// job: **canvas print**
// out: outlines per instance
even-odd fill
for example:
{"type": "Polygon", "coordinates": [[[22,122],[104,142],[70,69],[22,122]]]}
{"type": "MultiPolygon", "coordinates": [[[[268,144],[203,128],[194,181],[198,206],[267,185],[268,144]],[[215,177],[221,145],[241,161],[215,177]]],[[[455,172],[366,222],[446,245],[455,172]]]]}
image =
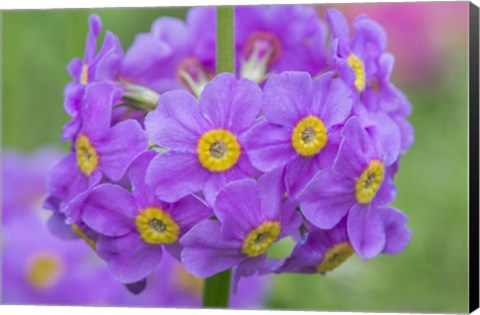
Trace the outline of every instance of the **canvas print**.
{"type": "Polygon", "coordinates": [[[326,4],[138,8],[2,12],[3,33],[2,58],[2,303],[30,305],[135,306],[161,307],[406,312],[467,312],[469,304],[468,274],[468,70],[469,2],[430,2],[422,3],[326,4]]]}

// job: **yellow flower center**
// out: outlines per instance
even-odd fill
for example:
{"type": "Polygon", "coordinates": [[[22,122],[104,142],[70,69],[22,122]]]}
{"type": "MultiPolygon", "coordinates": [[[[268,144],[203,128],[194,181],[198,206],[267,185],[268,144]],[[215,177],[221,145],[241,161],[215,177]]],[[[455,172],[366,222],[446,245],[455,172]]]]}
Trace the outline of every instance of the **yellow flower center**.
{"type": "Polygon", "coordinates": [[[94,147],[86,135],[78,135],[75,146],[76,150],[77,160],[78,165],[80,169],[84,174],[88,176],[97,168],[99,161],[99,157],[94,147]]]}
{"type": "Polygon", "coordinates": [[[60,259],[51,253],[42,253],[37,255],[33,259],[29,264],[27,268],[27,280],[34,288],[39,289],[45,289],[50,287],[54,285],[59,278],[63,272],[64,267],[60,259]]]}
{"type": "Polygon", "coordinates": [[[347,59],[347,61],[350,66],[354,72],[355,76],[355,79],[354,84],[358,91],[360,92],[364,90],[366,82],[366,76],[363,62],[356,56],[354,54],[350,54],[347,59]]]}
{"type": "Polygon", "coordinates": [[[243,253],[250,257],[256,257],[261,255],[265,253],[273,242],[277,239],[280,234],[281,230],[280,223],[277,221],[266,221],[256,228],[254,229],[248,234],[243,243],[242,250],[243,253]]]}
{"type": "Polygon", "coordinates": [[[373,160],[357,180],[355,188],[356,192],[356,198],[359,203],[364,204],[368,204],[375,196],[381,185],[384,178],[384,166],[382,162],[378,160],[373,160]]]}
{"type": "Polygon", "coordinates": [[[198,159],[203,167],[213,172],[222,172],[227,170],[234,166],[239,159],[241,152],[241,148],[235,136],[227,130],[223,129],[216,129],[207,132],[200,137],[197,147],[198,159]]]}
{"type": "Polygon", "coordinates": [[[82,66],[80,82],[82,85],[86,85],[88,82],[88,65],[84,64],[82,66]]]}
{"type": "Polygon", "coordinates": [[[341,264],[347,260],[354,252],[353,247],[347,242],[343,242],[336,245],[331,248],[326,252],[322,261],[316,268],[318,273],[324,273],[332,270],[336,268],[341,264]]]}
{"type": "Polygon", "coordinates": [[[308,157],[312,156],[320,152],[326,144],[328,139],[327,131],[325,126],[323,122],[317,116],[309,115],[298,122],[294,129],[292,133],[291,141],[293,146],[297,153],[303,156],[308,157]]]}
{"type": "Polygon", "coordinates": [[[180,229],[176,222],[171,218],[169,214],[165,212],[161,209],[156,207],[147,207],[135,218],[137,230],[140,234],[142,238],[146,243],[159,245],[160,244],[170,244],[175,243],[178,239],[180,229]]]}

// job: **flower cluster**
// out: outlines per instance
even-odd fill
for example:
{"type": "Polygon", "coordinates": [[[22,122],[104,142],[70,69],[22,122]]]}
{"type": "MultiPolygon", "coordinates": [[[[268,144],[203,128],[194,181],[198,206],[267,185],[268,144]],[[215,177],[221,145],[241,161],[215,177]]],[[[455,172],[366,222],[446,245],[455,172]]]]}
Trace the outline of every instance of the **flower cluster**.
{"type": "Polygon", "coordinates": [[[74,233],[88,242],[107,263],[113,278],[124,283],[136,283],[146,278],[161,261],[165,251],[180,262],[195,276],[204,278],[232,268],[235,288],[239,279],[256,274],[291,272],[323,274],[335,268],[355,253],[364,260],[382,254],[397,254],[405,248],[411,237],[406,215],[391,206],[396,194],[394,179],[401,158],[413,141],[413,129],[407,119],[412,108],[406,96],[389,81],[395,59],[386,50],[386,35],[382,27],[367,16],[359,16],[353,23],[356,32],[351,37],[348,23],[338,10],[328,10],[325,24],[309,6],[242,7],[235,8],[235,56],[236,74],[218,73],[215,68],[216,32],[216,8],[191,8],[185,21],[163,16],[154,22],[149,33],[139,34],[125,54],[116,37],[108,32],[100,50],[96,51],[96,39],[101,29],[99,17],[91,16],[85,57],[71,62],[68,68],[74,80],[65,89],[65,110],[73,118],[64,128],[62,139],[72,142],[71,151],[51,169],[46,206],[54,212],[49,224],[57,235],[74,233]],[[267,254],[271,245],[288,236],[297,242],[290,255],[282,259],[270,259],[267,254]]]}

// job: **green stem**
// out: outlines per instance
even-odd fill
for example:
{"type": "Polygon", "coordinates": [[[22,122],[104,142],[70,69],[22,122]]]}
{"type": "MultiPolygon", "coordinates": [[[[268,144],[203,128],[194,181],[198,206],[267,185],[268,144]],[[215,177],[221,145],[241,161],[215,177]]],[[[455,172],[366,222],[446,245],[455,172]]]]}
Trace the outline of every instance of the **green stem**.
{"type": "MultiPolygon", "coordinates": [[[[229,72],[234,74],[235,70],[234,36],[234,7],[230,6],[221,6],[217,8],[217,46],[216,50],[217,68],[217,73],[229,72]]],[[[229,269],[206,279],[204,285],[203,306],[211,308],[228,308],[229,304],[230,288],[231,274],[231,270],[229,269]]]]}
{"type": "Polygon", "coordinates": [[[228,308],[229,304],[230,289],[231,271],[232,270],[228,269],[209,278],[205,279],[204,287],[203,306],[211,308],[228,308]]]}
{"type": "Polygon", "coordinates": [[[217,49],[216,53],[217,61],[217,73],[221,73],[226,72],[235,73],[235,64],[234,41],[234,8],[231,6],[221,6],[217,8],[217,49]]]}

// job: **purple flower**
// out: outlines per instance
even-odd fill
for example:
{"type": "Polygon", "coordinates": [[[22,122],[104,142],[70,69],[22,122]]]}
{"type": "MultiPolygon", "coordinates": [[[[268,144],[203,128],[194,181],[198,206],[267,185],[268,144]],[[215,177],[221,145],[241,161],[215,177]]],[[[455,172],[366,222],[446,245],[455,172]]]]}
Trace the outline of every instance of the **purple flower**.
{"type": "MultiPolygon", "coordinates": [[[[275,272],[280,273],[286,272],[303,273],[309,274],[314,273],[319,273],[323,274],[332,271],[346,261],[355,252],[349,239],[347,231],[347,219],[342,219],[336,226],[328,230],[323,230],[310,226],[308,234],[305,239],[297,244],[291,254],[275,272]]],[[[380,213],[382,227],[385,232],[385,244],[381,252],[385,254],[397,254],[404,250],[411,237],[411,230],[406,226],[407,218],[403,213],[393,208],[385,207],[374,209],[380,213]]]]}
{"type": "Polygon", "coordinates": [[[317,229],[313,226],[309,227],[309,231],[305,239],[297,243],[293,251],[280,267],[274,272],[278,273],[288,272],[312,274],[313,273],[325,273],[331,271],[347,260],[355,252],[349,241],[347,234],[346,220],[342,220],[334,227],[328,230],[317,229]]]}
{"type": "Polygon", "coordinates": [[[327,19],[332,31],[333,66],[344,80],[359,92],[363,92],[369,81],[376,74],[378,65],[377,61],[384,52],[386,48],[386,34],[383,28],[377,23],[364,15],[357,17],[353,24],[355,28],[355,35],[350,39],[348,23],[342,13],[335,9],[327,9],[327,19]]]}
{"type": "Polygon", "coordinates": [[[49,233],[40,217],[45,213],[37,212],[16,219],[4,224],[2,230],[2,302],[9,304],[79,305],[102,305],[109,304],[113,299],[113,295],[125,298],[129,293],[121,284],[111,279],[103,263],[82,240],[71,240],[67,241],[58,239],[49,233]]]}
{"type": "Polygon", "coordinates": [[[78,203],[85,195],[80,194],[99,183],[104,175],[112,181],[117,181],[121,179],[128,167],[137,156],[147,149],[148,145],[145,133],[138,122],[130,119],[119,123],[111,128],[111,117],[112,105],[118,101],[121,93],[115,86],[109,83],[104,82],[89,84],[85,89],[85,96],[81,108],[82,125],[74,144],[74,150],[53,166],[49,176],[49,200],[59,205],[61,213],[65,211],[71,223],[79,220],[79,213],[71,212],[65,208],[74,198],[78,197],[78,203]]]}
{"type": "Polygon", "coordinates": [[[341,77],[353,87],[360,92],[360,98],[363,105],[367,107],[369,111],[386,113],[394,120],[401,133],[401,149],[404,154],[413,141],[413,128],[406,118],[411,112],[411,105],[405,95],[390,82],[390,76],[393,68],[394,58],[392,54],[385,52],[386,46],[386,35],[384,29],[376,22],[364,15],[357,17],[353,24],[356,30],[354,37],[350,40],[348,24],[344,16],[337,9],[328,9],[327,14],[327,20],[332,28],[334,53],[333,60],[333,68],[338,71],[341,77]]]}
{"type": "Polygon", "coordinates": [[[254,179],[239,180],[228,184],[219,192],[213,209],[217,220],[207,220],[198,224],[183,237],[181,243],[185,246],[180,258],[186,269],[197,277],[208,277],[235,266],[234,277],[234,288],[240,277],[249,277],[258,271],[263,271],[268,264],[266,253],[271,245],[282,238],[296,233],[301,221],[301,216],[295,210],[295,204],[289,200],[284,198],[284,189],[281,179],[283,170],[279,168],[262,176],[257,183],[254,179]]]}
{"type": "Polygon", "coordinates": [[[285,72],[278,75],[273,76],[265,83],[263,110],[265,117],[248,133],[247,140],[245,144],[253,165],[260,170],[266,172],[280,166],[286,166],[285,181],[288,195],[295,198],[318,170],[331,166],[337,153],[340,140],[340,131],[345,121],[350,115],[352,104],[351,90],[340,80],[335,78],[333,72],[325,73],[313,81],[309,74],[300,72],[285,72]]]}
{"type": "Polygon", "coordinates": [[[193,95],[183,91],[174,91],[165,93],[161,96],[156,110],[148,114],[145,120],[146,129],[150,139],[156,144],[170,151],[161,154],[154,158],[147,172],[147,183],[155,187],[156,193],[160,199],[169,202],[175,201],[186,195],[203,191],[207,201],[212,205],[217,191],[230,181],[251,177],[257,174],[256,170],[252,167],[243,147],[245,133],[254,123],[260,111],[261,103],[261,89],[251,81],[244,79],[236,80],[232,74],[220,74],[206,86],[198,102],[193,95]]]}
{"type": "Polygon", "coordinates": [[[269,74],[290,70],[306,71],[313,75],[318,74],[326,63],[326,47],[327,31],[325,23],[320,20],[313,9],[305,6],[295,6],[272,6],[268,7],[256,6],[240,6],[235,8],[235,39],[238,73],[258,83],[262,82],[269,74]]]}
{"type": "Polygon", "coordinates": [[[173,204],[164,203],[156,197],[153,188],[145,184],[145,175],[148,165],[156,153],[153,151],[149,151],[140,156],[133,164],[128,174],[133,188],[132,192],[113,184],[103,184],[95,187],[78,207],[82,208],[82,221],[99,234],[96,246],[97,252],[100,257],[107,261],[110,270],[115,279],[125,283],[132,283],[143,279],[156,267],[162,256],[162,244],[174,256],[179,258],[181,247],[177,240],[193,226],[212,215],[212,211],[197,198],[193,196],[186,197],[173,204]]]}
{"type": "MultiPolygon", "coordinates": [[[[391,147],[399,147],[394,143],[383,141],[379,141],[365,130],[357,117],[352,117],[347,123],[343,131],[343,140],[336,159],[333,168],[320,171],[313,178],[299,197],[302,214],[314,225],[323,229],[329,229],[336,225],[348,213],[347,226],[350,240],[356,252],[363,258],[369,258],[378,254],[383,248],[385,244],[385,231],[381,223],[382,219],[378,208],[391,202],[396,194],[392,176],[393,168],[389,168],[399,158],[391,153],[391,147]],[[390,146],[382,146],[386,143],[390,146]]],[[[380,134],[386,138],[390,136],[386,128],[373,134],[380,134]]]]}
{"type": "Polygon", "coordinates": [[[69,140],[75,137],[80,128],[81,120],[79,116],[81,110],[80,106],[85,90],[85,86],[93,82],[114,80],[118,72],[123,54],[122,48],[117,37],[107,30],[102,47],[97,54],[96,42],[102,27],[100,18],[96,15],[89,16],[89,30],[87,36],[84,59],[76,58],[71,61],[67,67],[68,71],[74,82],[68,84],[65,89],[64,94],[64,105],[65,111],[74,118],[63,127],[62,140],[69,140]]]}
{"type": "Polygon", "coordinates": [[[122,63],[121,76],[123,80],[148,87],[160,93],[176,89],[189,89],[198,96],[215,71],[215,27],[216,19],[215,8],[204,8],[200,7],[191,9],[188,13],[186,22],[170,17],[161,17],[154,22],[149,33],[142,33],[136,36],[134,43],[128,50],[122,63]]]}

